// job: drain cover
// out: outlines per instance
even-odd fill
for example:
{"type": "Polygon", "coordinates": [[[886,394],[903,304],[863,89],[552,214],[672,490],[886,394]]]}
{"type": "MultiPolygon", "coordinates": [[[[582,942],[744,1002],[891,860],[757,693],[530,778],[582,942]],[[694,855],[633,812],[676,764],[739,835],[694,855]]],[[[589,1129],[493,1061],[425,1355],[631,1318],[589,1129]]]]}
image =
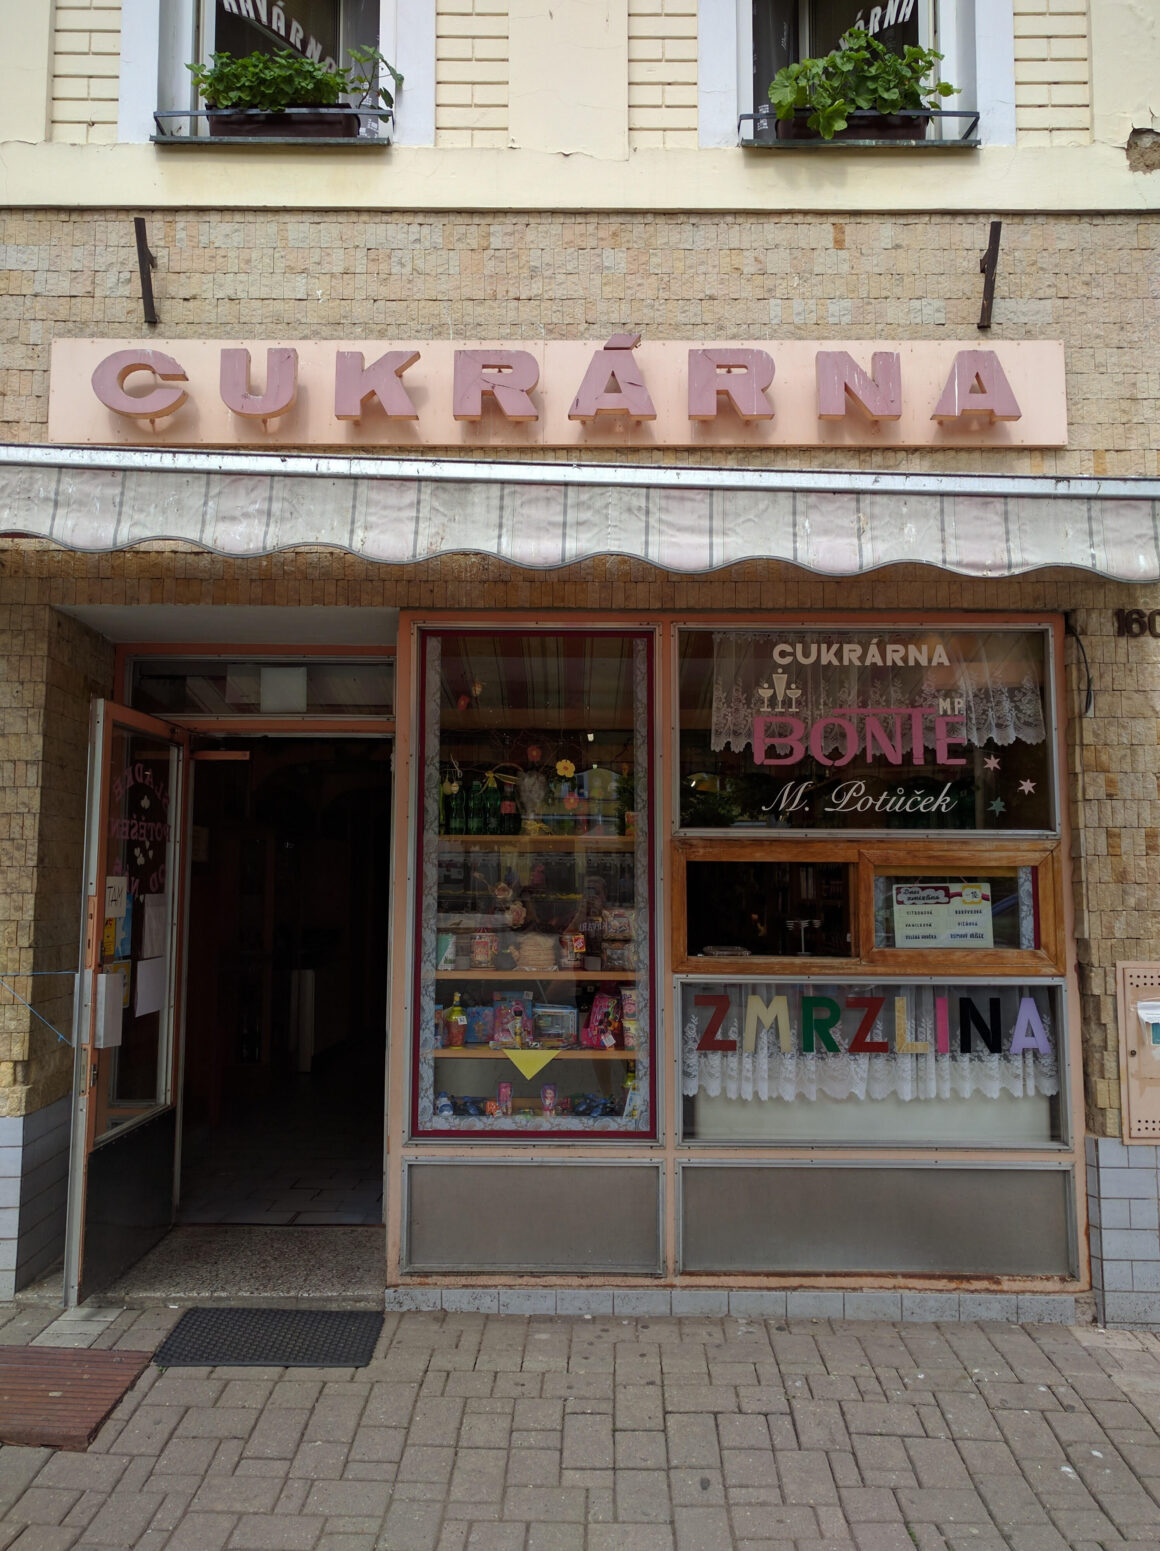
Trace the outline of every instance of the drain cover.
{"type": "Polygon", "coordinates": [[[152,1359],[160,1367],[207,1366],[361,1367],[370,1363],[383,1323],[383,1314],[371,1311],[329,1311],[265,1308],[199,1308],[186,1311],[152,1359]]]}

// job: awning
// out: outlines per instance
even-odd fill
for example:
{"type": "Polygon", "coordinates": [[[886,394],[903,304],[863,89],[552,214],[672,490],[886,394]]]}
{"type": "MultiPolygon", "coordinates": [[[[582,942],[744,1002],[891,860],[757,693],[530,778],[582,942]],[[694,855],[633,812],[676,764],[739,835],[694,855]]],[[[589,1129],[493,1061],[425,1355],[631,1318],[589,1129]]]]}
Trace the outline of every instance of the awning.
{"type": "Polygon", "coordinates": [[[114,551],[153,541],[177,541],[225,556],[254,557],[306,546],[322,546],[396,565],[452,554],[484,554],[532,568],[557,567],[603,554],[635,558],[673,572],[700,573],[755,559],[782,561],[825,575],[853,575],[891,564],[926,564],[964,575],[997,578],[1062,564],[1136,584],[1160,579],[1160,481],[1055,480],[625,465],[610,466],[162,452],[156,451],[9,447],[0,449],[0,532],[46,540],[80,552],[114,551]]]}

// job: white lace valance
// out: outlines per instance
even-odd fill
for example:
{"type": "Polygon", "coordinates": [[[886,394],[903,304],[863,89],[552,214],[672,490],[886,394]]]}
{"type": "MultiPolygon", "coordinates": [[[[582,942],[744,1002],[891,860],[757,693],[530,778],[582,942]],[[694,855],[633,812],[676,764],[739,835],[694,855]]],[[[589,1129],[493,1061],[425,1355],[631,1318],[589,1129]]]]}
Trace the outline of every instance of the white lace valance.
{"type": "MultiPolygon", "coordinates": [[[[887,739],[901,741],[901,750],[910,756],[919,737],[924,748],[935,744],[935,717],[961,702],[953,732],[974,746],[1043,742],[1046,736],[1043,679],[1043,634],[1022,631],[938,632],[886,628],[876,631],[783,630],[778,632],[714,631],[712,749],[741,751],[752,744],[755,716],[798,717],[808,728],[823,718],[856,711],[854,741],[866,734],[860,718],[873,712],[887,739]]],[[[852,734],[836,721],[823,728],[820,742],[827,755],[844,752],[852,734]]]]}
{"type": "Polygon", "coordinates": [[[751,1100],[879,1099],[892,1095],[905,1100],[1008,1094],[1018,1097],[1059,1093],[1057,994],[1052,987],[1011,985],[807,985],[757,981],[686,983],[682,988],[682,1086],[684,1094],[751,1100]],[[838,1004],[841,1019],[821,1038],[829,1008],[807,1020],[802,998],[828,999],[838,1004]],[[962,998],[970,998],[976,1017],[967,1019],[971,1050],[961,1051],[962,998]],[[872,1027],[862,1029],[870,1009],[853,1003],[877,997],[884,1000],[872,1027]],[[986,1049],[979,1024],[991,1032],[993,1020],[1000,1049],[986,1049]],[[851,1053],[861,1029],[863,1043],[889,1046],[871,1053],[851,1053]],[[785,997],[783,1022],[770,1015],[777,997],[785,997]],[[703,1043],[726,1044],[733,1041],[734,1051],[698,1049],[703,1043]],[[765,1005],[755,1015],[749,1004],[755,996],[765,1005]],[[910,1051],[907,1045],[928,1046],[927,1051],[910,1051]]]}

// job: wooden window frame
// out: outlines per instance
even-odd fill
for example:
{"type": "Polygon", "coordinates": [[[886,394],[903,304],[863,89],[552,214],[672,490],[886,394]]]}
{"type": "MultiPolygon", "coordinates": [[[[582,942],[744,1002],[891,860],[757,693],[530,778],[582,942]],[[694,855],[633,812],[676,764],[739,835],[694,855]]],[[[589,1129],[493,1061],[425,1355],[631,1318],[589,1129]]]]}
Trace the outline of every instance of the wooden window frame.
{"type": "Polygon", "coordinates": [[[876,843],[864,840],[718,839],[674,837],[671,850],[673,974],[744,978],[795,975],[817,979],[879,973],[919,979],[1025,975],[1029,978],[1056,977],[1066,974],[1062,900],[1062,860],[1059,841],[1021,843],[968,840],[951,844],[916,839],[905,845],[894,837],[876,843]],[[851,954],[847,957],[805,955],[731,958],[689,954],[687,928],[687,866],[690,861],[846,863],[853,872],[850,902],[851,954]],[[985,877],[987,868],[1013,869],[1022,866],[1036,869],[1040,946],[1033,949],[904,949],[876,945],[874,931],[874,877],[893,873],[961,876],[974,871],[985,877]]]}

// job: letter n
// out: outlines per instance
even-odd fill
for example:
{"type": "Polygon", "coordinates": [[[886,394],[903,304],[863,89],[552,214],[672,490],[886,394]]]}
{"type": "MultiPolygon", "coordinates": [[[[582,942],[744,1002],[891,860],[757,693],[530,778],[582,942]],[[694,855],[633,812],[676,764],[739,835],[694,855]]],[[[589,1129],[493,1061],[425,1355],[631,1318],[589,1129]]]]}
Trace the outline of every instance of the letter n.
{"type": "Polygon", "coordinates": [[[960,1051],[965,1054],[971,1054],[972,1030],[979,1034],[987,1050],[993,1054],[1000,1054],[1002,1046],[1001,1009],[1000,999],[996,997],[989,998],[989,1026],[983,1019],[970,996],[963,996],[959,998],[960,1016],[960,1051]]]}
{"type": "Polygon", "coordinates": [[[815,362],[819,419],[838,420],[845,418],[851,400],[871,420],[898,420],[902,412],[902,399],[900,355],[896,352],[875,352],[872,356],[871,374],[867,374],[847,351],[817,351],[815,362]]]}

